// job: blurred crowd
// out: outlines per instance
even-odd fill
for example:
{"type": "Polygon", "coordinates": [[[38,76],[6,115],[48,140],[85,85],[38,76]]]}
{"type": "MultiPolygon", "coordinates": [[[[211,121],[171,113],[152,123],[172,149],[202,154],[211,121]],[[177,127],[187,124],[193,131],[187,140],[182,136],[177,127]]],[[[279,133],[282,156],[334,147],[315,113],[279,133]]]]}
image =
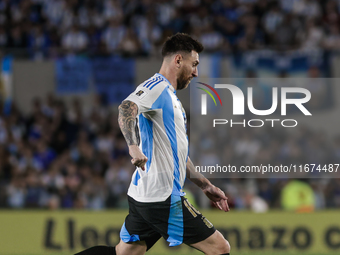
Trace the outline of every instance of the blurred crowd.
{"type": "MultiPolygon", "coordinates": [[[[90,107],[83,105],[81,100],[77,98],[67,104],[51,94],[44,99],[35,98],[29,115],[25,115],[13,105],[10,114],[0,114],[0,208],[47,208],[52,210],[62,208],[84,208],[97,210],[105,208],[127,208],[127,191],[134,168],[130,161],[127,145],[119,129],[117,121],[117,110],[104,105],[100,97],[95,96],[90,107]]],[[[314,131],[302,126],[293,134],[271,129],[234,128],[221,133],[213,131],[199,139],[192,134],[190,142],[198,149],[191,150],[190,156],[197,165],[250,165],[269,164],[276,165],[293,163],[298,164],[310,163],[321,164],[340,163],[340,136],[332,140],[322,132],[314,131]]],[[[280,179],[273,177],[268,179],[231,178],[225,179],[210,179],[227,193],[231,207],[238,209],[250,209],[260,212],[273,208],[290,209],[284,202],[283,193],[291,194],[286,188],[294,179],[280,179]]],[[[303,187],[301,193],[290,195],[289,201],[298,200],[302,197],[302,204],[306,202],[304,197],[310,197],[308,204],[312,209],[336,208],[340,207],[340,179],[318,179],[306,179],[295,184],[303,187]]],[[[187,181],[185,188],[187,193],[200,207],[207,208],[211,207],[204,195],[193,183],[187,181]]]]}
{"type": "Polygon", "coordinates": [[[66,53],[101,54],[108,54],[115,53],[132,56],[147,56],[158,55],[162,43],[167,36],[177,32],[184,32],[189,33],[201,41],[208,52],[220,51],[226,53],[258,49],[292,50],[297,49],[309,50],[326,49],[336,50],[340,48],[339,17],[340,2],[336,0],[182,0],[107,0],[100,1],[87,0],[1,0],[0,4],[0,48],[8,53],[29,56],[34,59],[53,58],[66,53]]]}
{"type": "Polygon", "coordinates": [[[328,208],[340,208],[340,169],[335,173],[320,171],[313,171],[299,173],[299,166],[305,167],[305,164],[314,164],[320,168],[328,168],[329,164],[340,164],[340,135],[329,137],[323,130],[314,130],[302,124],[291,133],[284,128],[264,128],[242,128],[236,125],[232,128],[226,127],[215,130],[206,131],[204,136],[195,131],[195,135],[191,134],[191,157],[196,159],[196,164],[201,170],[203,166],[234,166],[238,170],[243,166],[284,166],[297,165],[297,170],[296,174],[292,169],[291,174],[269,173],[253,173],[236,174],[224,172],[204,173],[207,177],[223,188],[229,198],[229,204],[237,209],[250,209],[260,212],[266,211],[270,208],[296,210],[307,207],[311,210],[318,210],[328,208]]]}
{"type": "Polygon", "coordinates": [[[70,107],[66,107],[64,103],[50,94],[45,100],[35,99],[29,115],[25,117],[14,105],[10,114],[6,116],[0,116],[0,206],[12,208],[83,208],[100,209],[106,207],[125,207],[127,202],[126,193],[134,168],[130,161],[126,143],[120,132],[117,121],[117,115],[102,104],[100,97],[95,97],[92,108],[85,109],[79,99],[74,99],[70,107]]]}

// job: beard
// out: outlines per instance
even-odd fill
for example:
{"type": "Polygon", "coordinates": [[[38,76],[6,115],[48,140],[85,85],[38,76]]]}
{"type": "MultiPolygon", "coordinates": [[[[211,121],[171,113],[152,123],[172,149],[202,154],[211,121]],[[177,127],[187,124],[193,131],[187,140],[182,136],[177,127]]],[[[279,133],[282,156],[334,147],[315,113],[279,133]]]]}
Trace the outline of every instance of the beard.
{"type": "Polygon", "coordinates": [[[187,74],[186,76],[184,69],[180,74],[178,78],[177,79],[177,90],[181,90],[187,88],[192,78],[190,77],[188,78],[187,74]]]}

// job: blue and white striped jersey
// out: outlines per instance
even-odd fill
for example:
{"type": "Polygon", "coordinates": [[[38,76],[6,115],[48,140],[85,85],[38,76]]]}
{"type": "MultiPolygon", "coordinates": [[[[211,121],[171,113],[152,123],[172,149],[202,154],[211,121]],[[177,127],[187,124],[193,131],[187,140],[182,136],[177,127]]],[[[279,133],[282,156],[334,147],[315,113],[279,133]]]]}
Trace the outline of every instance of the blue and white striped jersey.
{"type": "Polygon", "coordinates": [[[186,115],[173,87],[170,83],[163,75],[156,73],[155,75],[138,86],[134,92],[128,96],[125,100],[134,102],[138,107],[138,114],[137,121],[139,137],[140,142],[139,146],[148,159],[145,167],[145,171],[137,167],[133,175],[128,192],[128,195],[140,202],[158,202],[166,200],[171,194],[175,195],[184,196],[182,189],[186,175],[186,164],[188,156],[188,141],[186,131],[186,115]]]}

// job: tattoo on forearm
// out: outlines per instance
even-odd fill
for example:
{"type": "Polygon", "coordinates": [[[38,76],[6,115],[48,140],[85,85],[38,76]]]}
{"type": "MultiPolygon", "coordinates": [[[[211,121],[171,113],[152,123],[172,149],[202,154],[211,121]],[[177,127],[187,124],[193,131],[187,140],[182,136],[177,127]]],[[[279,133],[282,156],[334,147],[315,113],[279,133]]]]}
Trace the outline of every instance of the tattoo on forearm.
{"type": "Polygon", "coordinates": [[[123,101],[121,105],[119,107],[119,115],[118,120],[121,131],[123,134],[128,145],[138,145],[138,140],[135,131],[135,122],[138,111],[138,108],[136,104],[130,101],[123,101]]]}

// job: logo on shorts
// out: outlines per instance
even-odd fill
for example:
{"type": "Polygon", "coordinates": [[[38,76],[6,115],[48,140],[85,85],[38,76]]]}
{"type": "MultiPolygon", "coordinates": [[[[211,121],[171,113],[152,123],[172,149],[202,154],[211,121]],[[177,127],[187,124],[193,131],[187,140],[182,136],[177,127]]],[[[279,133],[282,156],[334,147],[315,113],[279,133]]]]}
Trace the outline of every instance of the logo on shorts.
{"type": "Polygon", "coordinates": [[[207,219],[203,216],[202,215],[202,219],[205,224],[208,228],[212,228],[213,226],[213,224],[207,219]]]}

